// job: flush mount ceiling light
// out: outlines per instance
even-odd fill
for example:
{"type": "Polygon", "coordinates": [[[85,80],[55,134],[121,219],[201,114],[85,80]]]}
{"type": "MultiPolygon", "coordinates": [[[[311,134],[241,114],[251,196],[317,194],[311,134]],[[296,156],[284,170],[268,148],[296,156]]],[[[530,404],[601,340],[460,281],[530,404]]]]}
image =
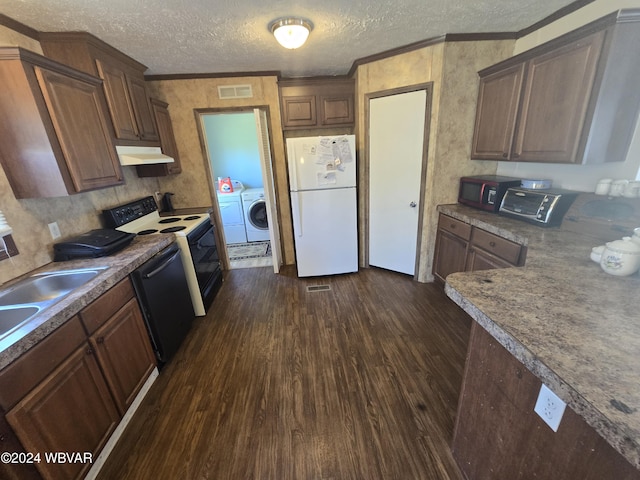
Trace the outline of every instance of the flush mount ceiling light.
{"type": "Polygon", "coordinates": [[[282,18],[271,22],[270,29],[278,42],[284,47],[288,49],[295,49],[301,47],[306,41],[313,26],[310,21],[298,18],[282,18]]]}

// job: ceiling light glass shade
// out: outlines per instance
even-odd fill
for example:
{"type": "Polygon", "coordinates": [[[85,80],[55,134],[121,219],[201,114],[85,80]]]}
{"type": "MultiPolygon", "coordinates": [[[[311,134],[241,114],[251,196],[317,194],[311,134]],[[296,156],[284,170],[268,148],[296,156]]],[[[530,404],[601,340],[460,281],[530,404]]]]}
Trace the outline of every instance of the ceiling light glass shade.
{"type": "Polygon", "coordinates": [[[270,28],[276,39],[282,46],[288,49],[295,49],[301,47],[306,41],[313,27],[311,23],[303,19],[289,18],[284,18],[275,21],[272,23],[270,28]]]}

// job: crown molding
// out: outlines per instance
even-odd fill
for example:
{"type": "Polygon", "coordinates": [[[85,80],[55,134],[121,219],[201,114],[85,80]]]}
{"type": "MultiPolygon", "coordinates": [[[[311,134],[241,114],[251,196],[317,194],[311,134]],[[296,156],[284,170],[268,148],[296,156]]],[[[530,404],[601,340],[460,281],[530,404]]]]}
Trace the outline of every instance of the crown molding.
{"type": "Polygon", "coordinates": [[[38,41],[40,40],[39,33],[38,31],[19,22],[3,14],[0,14],[0,25],[7,27],[21,34],[31,38],[38,41]]]}

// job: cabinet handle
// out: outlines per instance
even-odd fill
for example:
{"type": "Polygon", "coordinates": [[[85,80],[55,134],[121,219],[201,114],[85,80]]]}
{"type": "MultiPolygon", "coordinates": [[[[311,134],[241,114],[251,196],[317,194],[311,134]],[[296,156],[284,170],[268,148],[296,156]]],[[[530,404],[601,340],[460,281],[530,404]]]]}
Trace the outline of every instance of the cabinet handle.
{"type": "Polygon", "coordinates": [[[100,344],[104,343],[104,337],[101,336],[96,339],[96,343],[100,344]]]}
{"type": "Polygon", "coordinates": [[[91,355],[95,352],[94,351],[91,347],[87,347],[85,351],[87,355],[91,355]]]}
{"type": "Polygon", "coordinates": [[[454,224],[450,224],[450,228],[453,229],[457,228],[456,227],[456,225],[454,224]]]}
{"type": "Polygon", "coordinates": [[[496,245],[497,244],[493,241],[490,241],[489,244],[491,247],[495,247],[496,245]]]}
{"type": "Polygon", "coordinates": [[[5,441],[5,436],[4,434],[0,434],[0,441],[5,441]]]}
{"type": "Polygon", "coordinates": [[[506,152],[502,154],[503,159],[504,158],[507,158],[508,156],[508,155],[506,152]]]}

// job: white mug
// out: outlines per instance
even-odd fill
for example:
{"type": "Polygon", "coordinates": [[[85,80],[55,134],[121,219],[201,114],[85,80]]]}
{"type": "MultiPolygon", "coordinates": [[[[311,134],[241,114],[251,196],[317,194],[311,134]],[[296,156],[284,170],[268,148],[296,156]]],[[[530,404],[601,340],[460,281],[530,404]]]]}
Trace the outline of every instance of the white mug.
{"type": "Polygon", "coordinates": [[[629,183],[628,180],[616,180],[612,182],[611,187],[609,194],[609,195],[614,197],[618,197],[622,196],[628,183],[629,183]]]}
{"type": "Polygon", "coordinates": [[[610,191],[611,185],[613,181],[613,180],[609,178],[604,178],[606,179],[600,179],[597,184],[595,190],[595,194],[600,195],[608,195],[610,191]]]}

